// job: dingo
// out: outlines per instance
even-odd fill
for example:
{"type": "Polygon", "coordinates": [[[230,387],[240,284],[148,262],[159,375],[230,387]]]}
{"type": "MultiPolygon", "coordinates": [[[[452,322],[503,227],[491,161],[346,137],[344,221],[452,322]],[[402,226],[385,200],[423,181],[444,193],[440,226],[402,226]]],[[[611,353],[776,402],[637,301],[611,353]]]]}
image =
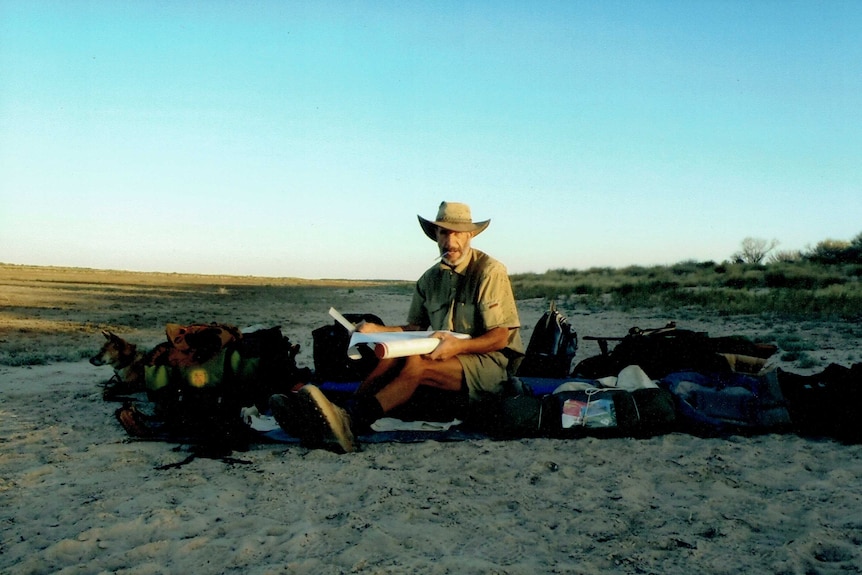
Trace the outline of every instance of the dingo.
{"type": "Polygon", "coordinates": [[[105,392],[106,396],[125,393],[135,393],[144,391],[144,353],[137,350],[137,346],[110,332],[103,330],[103,334],[107,340],[97,354],[90,358],[89,362],[95,366],[110,365],[114,370],[114,375],[109,382],[105,392]]]}

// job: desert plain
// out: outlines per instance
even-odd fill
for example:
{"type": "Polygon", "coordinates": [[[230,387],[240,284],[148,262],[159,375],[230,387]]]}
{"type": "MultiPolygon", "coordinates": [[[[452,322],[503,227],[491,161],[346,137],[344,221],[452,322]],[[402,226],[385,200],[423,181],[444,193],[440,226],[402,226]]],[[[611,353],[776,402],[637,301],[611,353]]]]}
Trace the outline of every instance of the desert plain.
{"type": "MultiPolygon", "coordinates": [[[[375,313],[388,323],[401,323],[410,301],[410,283],[325,281],[160,274],[0,265],[0,573],[31,574],[267,574],[597,574],[842,574],[862,572],[862,446],[788,434],[702,438],[676,432],[647,439],[532,439],[368,444],[358,453],[344,455],[287,444],[259,443],[227,460],[198,457],[177,468],[169,465],[187,458],[189,446],[129,438],[113,417],[118,404],[102,400],[102,387],[112,370],[87,363],[108,329],[147,348],[163,341],[165,323],[217,322],[278,327],[300,347],[299,365],[312,367],[312,329],[331,322],[326,310],[375,313]]],[[[631,327],[658,327],[669,322],[715,336],[742,335],[762,341],[803,341],[808,357],[803,365],[780,350],[772,366],[800,373],[815,373],[833,362],[847,366],[860,361],[858,321],[716,315],[703,310],[621,310],[588,308],[566,299],[557,303],[581,335],[620,336],[631,327]]],[[[525,342],[549,302],[538,298],[517,300],[525,342]]],[[[581,340],[578,359],[599,353],[595,342],[581,340]]]]}

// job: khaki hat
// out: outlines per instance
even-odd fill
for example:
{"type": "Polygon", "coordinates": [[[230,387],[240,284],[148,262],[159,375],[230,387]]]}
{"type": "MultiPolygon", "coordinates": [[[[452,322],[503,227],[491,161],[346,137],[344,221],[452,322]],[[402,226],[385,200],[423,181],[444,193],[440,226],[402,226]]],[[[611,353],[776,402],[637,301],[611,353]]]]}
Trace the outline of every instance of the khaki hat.
{"type": "Polygon", "coordinates": [[[436,232],[437,227],[457,232],[471,232],[474,237],[486,229],[490,223],[490,219],[478,222],[473,222],[470,209],[467,204],[444,201],[440,204],[437,215],[436,220],[431,221],[417,215],[420,224],[425,234],[434,241],[437,241],[436,232]]]}

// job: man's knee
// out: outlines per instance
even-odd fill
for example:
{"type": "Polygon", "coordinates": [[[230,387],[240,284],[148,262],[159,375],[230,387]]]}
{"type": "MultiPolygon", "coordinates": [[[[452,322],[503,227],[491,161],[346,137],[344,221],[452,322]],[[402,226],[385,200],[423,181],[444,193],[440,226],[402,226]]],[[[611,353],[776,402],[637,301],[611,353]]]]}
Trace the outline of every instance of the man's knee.
{"type": "Polygon", "coordinates": [[[436,361],[425,359],[421,356],[409,356],[399,375],[400,378],[408,379],[419,384],[448,389],[459,389],[463,379],[463,369],[460,362],[454,358],[443,361],[436,361]]]}

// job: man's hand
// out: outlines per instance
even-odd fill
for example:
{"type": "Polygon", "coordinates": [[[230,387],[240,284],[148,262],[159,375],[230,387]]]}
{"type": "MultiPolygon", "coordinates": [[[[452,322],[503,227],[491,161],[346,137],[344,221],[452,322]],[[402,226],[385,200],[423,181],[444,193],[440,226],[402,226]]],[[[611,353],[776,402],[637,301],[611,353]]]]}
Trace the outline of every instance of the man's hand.
{"type": "Polygon", "coordinates": [[[504,348],[507,344],[509,331],[506,327],[496,327],[475,338],[466,339],[458,338],[447,332],[435,332],[430,335],[441,340],[437,347],[430,353],[423,356],[427,359],[443,361],[460,354],[481,354],[494,352],[504,348]]]}
{"type": "Polygon", "coordinates": [[[434,332],[430,336],[441,340],[436,348],[431,353],[424,355],[427,359],[435,361],[444,361],[461,353],[462,348],[462,344],[465,340],[456,337],[449,333],[443,332],[434,332]]]}

